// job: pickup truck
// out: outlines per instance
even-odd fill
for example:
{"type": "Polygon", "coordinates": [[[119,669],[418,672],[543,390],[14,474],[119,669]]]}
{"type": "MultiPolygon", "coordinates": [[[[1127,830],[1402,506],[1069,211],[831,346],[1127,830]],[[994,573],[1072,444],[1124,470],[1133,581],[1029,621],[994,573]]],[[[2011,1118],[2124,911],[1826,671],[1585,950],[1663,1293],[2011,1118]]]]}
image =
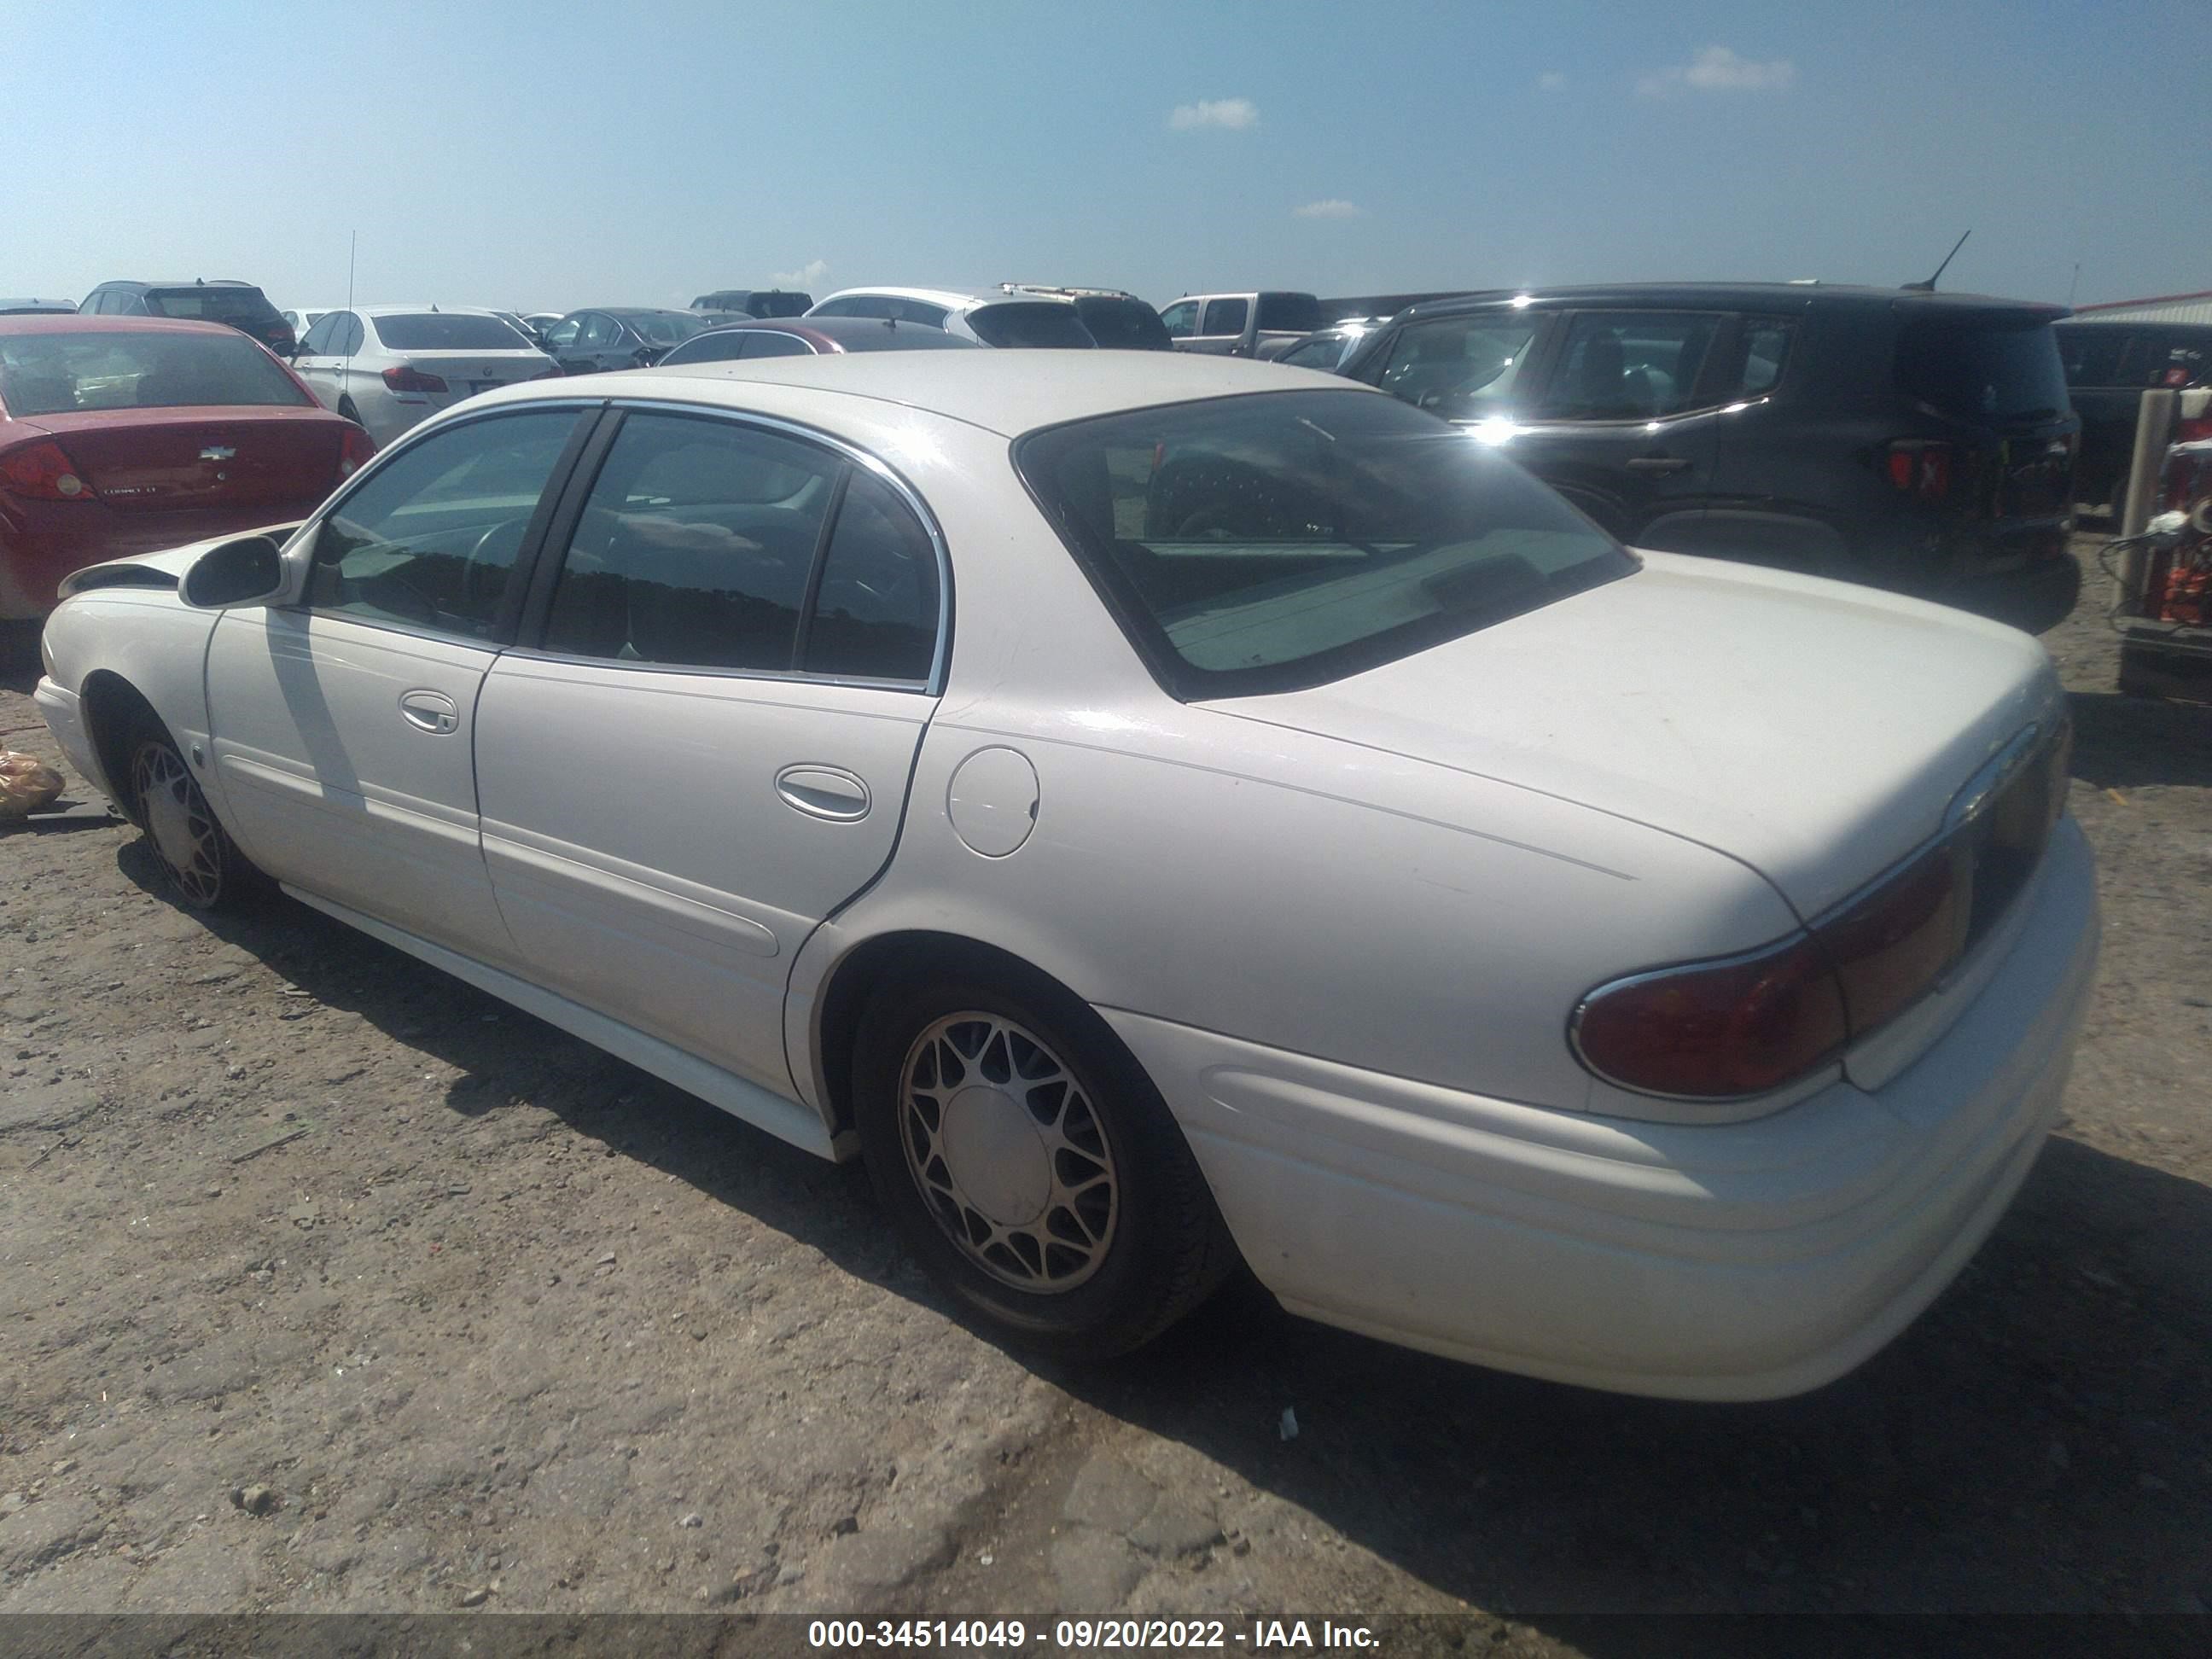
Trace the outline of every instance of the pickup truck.
{"type": "Polygon", "coordinates": [[[1310,292],[1255,291],[1242,293],[1185,295],[1161,310],[1160,315],[1175,349],[1210,354],[1268,357],[1326,325],[1319,301],[1310,292]]]}

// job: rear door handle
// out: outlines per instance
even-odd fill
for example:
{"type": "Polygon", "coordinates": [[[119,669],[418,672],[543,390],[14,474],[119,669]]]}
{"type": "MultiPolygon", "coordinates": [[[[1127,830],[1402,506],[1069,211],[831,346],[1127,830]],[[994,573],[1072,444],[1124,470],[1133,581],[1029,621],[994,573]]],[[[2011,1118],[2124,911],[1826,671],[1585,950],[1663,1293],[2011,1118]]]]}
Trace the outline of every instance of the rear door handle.
{"type": "Polygon", "coordinates": [[[844,769],[815,764],[787,766],[775,776],[776,791],[787,804],[803,814],[832,822],[854,822],[864,817],[872,807],[872,796],[865,780],[844,769]]]}
{"type": "Polygon", "coordinates": [[[403,693],[398,701],[403,717],[418,729],[434,734],[449,734],[458,729],[458,707],[452,698],[441,692],[425,689],[416,689],[403,693]]]}
{"type": "Polygon", "coordinates": [[[1690,459],[1662,455],[1632,457],[1626,463],[1627,469],[1637,472],[1665,474],[1677,472],[1689,468],[1692,464],[1690,459]]]}

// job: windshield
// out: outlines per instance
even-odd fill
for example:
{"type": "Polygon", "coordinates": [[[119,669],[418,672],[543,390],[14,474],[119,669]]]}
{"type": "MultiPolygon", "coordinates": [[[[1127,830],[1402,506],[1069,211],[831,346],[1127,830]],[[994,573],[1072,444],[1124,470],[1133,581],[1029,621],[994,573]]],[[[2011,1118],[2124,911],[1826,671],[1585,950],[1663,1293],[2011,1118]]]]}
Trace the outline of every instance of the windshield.
{"type": "Polygon", "coordinates": [[[1015,447],[1016,465],[1166,689],[1185,700],[1278,691],[1318,684],[1417,652],[1633,570],[1632,556],[1542,485],[1474,438],[1396,401],[1364,392],[1322,390],[1216,398],[1092,419],[1033,434],[1015,447]]]}
{"type": "Polygon", "coordinates": [[[9,336],[0,338],[0,406],[16,417],[98,410],[212,405],[311,406],[312,399],[263,349],[241,335],[146,331],[9,336]]]}
{"type": "Polygon", "coordinates": [[[451,313],[410,313],[380,316],[371,319],[380,339],[388,349],[401,352],[423,350],[501,351],[535,349],[529,342],[498,317],[451,313]]]}
{"type": "Polygon", "coordinates": [[[630,327],[649,343],[658,345],[674,345],[700,331],[706,325],[701,320],[678,313],[628,313],[623,319],[630,327]]]}
{"type": "Polygon", "coordinates": [[[1910,324],[1901,333],[1897,367],[1900,381],[1910,395],[1946,414],[1963,419],[2015,420],[2064,416],[2070,407],[2054,328],[2038,317],[2023,323],[1978,319],[1928,319],[1910,324]]]}
{"type": "Polygon", "coordinates": [[[232,324],[268,321],[277,313],[258,289],[196,288],[150,290],[143,296],[150,314],[179,319],[203,319],[232,324]]]}
{"type": "Polygon", "coordinates": [[[979,340],[990,347],[1091,349],[1097,344],[1071,303],[1057,301],[997,303],[969,312],[966,319],[979,340]]]}
{"type": "Polygon", "coordinates": [[[1099,348],[1105,349],[1172,350],[1172,341],[1157,313],[1149,306],[1131,297],[1081,296],[1073,301],[1078,318],[1099,348]]]}

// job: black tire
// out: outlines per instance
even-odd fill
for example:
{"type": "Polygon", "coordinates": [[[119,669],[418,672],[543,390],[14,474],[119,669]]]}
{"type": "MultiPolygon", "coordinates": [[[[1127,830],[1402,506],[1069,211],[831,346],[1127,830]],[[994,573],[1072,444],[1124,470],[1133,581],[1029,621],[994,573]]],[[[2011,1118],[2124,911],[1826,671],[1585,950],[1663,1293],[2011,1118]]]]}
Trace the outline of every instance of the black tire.
{"type": "Polygon", "coordinates": [[[873,1188],[907,1243],[933,1277],[967,1309],[1026,1344],[1068,1358],[1100,1360],[1138,1347],[1162,1333],[1215,1290],[1237,1260],[1201,1172],[1156,1088],[1097,1015],[1066,994],[957,972],[943,979],[901,981],[877,994],[861,1019],[852,1073],[855,1122],[873,1188]],[[951,1170],[956,1162],[999,1184],[981,1198],[970,1197],[951,1170]],[[907,1085],[925,1077],[939,1088],[958,1088],[965,1110],[957,1117],[937,1096],[907,1085]],[[1048,1184],[1034,1220],[1020,1220],[1041,1168],[1048,1184]],[[962,1077],[932,1068],[957,1060],[962,1045],[972,1048],[962,1077]],[[1001,1227],[976,1205],[993,1201],[1014,1221],[1001,1227]],[[976,1155],[978,1140],[1005,1153],[994,1162],[976,1155]],[[1034,1156],[1020,1133],[1025,1121],[1038,1139],[1034,1156]],[[1020,1091],[977,1085],[1020,1082],[1020,1091]]]}
{"type": "Polygon", "coordinates": [[[236,847],[200,789],[188,761],[164,726],[149,714],[143,716],[127,734],[123,746],[126,775],[119,783],[128,794],[130,815],[143,832],[172,894],[185,907],[206,912],[237,908],[263,896],[272,884],[236,847]]]}

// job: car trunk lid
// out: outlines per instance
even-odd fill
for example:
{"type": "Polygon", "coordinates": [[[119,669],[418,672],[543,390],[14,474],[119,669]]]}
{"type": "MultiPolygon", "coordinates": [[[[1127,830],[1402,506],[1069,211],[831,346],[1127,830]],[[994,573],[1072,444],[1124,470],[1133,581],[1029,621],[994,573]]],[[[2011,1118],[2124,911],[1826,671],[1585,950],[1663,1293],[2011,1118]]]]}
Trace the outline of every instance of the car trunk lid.
{"type": "Polygon", "coordinates": [[[1960,787],[2031,722],[2056,716],[2058,695],[2048,658],[2029,636],[1997,624],[1868,588],[1652,553],[1644,571],[1322,688],[1210,704],[1221,714],[1296,728],[1535,790],[1642,823],[1715,848],[1756,867],[1807,918],[1827,909],[1936,834],[1960,787]]]}
{"type": "Polygon", "coordinates": [[[533,379],[553,368],[545,355],[531,349],[513,350],[442,351],[412,350],[405,354],[407,363],[422,374],[433,375],[445,381],[448,391],[444,394],[431,394],[432,401],[441,407],[480,392],[533,379]]]}
{"type": "Polygon", "coordinates": [[[102,503],[119,511],[287,509],[318,499],[337,483],[347,424],[321,410],[264,408],[244,412],[235,406],[213,405],[47,414],[26,422],[48,432],[71,458],[102,503]]]}

